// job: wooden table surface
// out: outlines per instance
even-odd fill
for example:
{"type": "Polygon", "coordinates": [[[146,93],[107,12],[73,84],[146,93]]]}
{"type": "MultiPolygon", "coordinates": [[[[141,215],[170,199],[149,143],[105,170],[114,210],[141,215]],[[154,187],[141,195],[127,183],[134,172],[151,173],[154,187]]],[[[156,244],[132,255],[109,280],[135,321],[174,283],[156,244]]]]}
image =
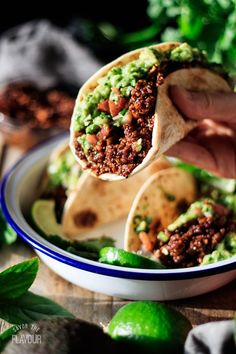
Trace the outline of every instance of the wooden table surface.
{"type": "MultiPolygon", "coordinates": [[[[124,300],[110,297],[102,294],[92,292],[74,285],[61,278],[41,262],[40,269],[36,280],[31,289],[34,292],[48,297],[56,301],[75,314],[79,318],[99,324],[106,324],[119,307],[126,303],[124,300]]],[[[222,288],[210,293],[200,296],[188,299],[167,302],[168,304],[186,315],[194,326],[200,324],[216,320],[231,319],[236,309],[236,279],[234,281],[222,288]]],[[[34,252],[23,241],[11,246],[5,247],[0,250],[0,271],[9,266],[17,263],[34,256],[34,252]]],[[[0,135],[0,170],[2,174],[22,155],[22,151],[18,148],[14,147],[5,146],[3,150],[1,148],[2,137],[0,135]]]]}

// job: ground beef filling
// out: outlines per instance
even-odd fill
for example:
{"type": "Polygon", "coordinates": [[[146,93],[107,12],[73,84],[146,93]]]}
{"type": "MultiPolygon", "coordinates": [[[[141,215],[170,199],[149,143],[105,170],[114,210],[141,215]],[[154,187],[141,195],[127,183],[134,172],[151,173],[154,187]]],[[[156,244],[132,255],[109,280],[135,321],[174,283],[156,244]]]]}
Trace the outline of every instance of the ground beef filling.
{"type": "Polygon", "coordinates": [[[179,228],[172,232],[165,230],[165,234],[169,237],[169,241],[158,249],[155,253],[155,255],[162,263],[164,265],[169,268],[190,267],[200,265],[204,256],[213,252],[217,245],[229,231],[235,231],[236,223],[228,220],[225,216],[212,217],[205,217],[205,216],[190,221],[179,228]]]}
{"type": "MultiPolygon", "coordinates": [[[[87,168],[90,168],[96,175],[100,175],[104,173],[113,173],[127,177],[143,160],[151,147],[152,132],[154,121],[154,114],[157,91],[157,79],[151,75],[148,79],[139,80],[131,93],[128,109],[131,114],[131,122],[127,123],[120,127],[111,127],[107,135],[105,134],[97,134],[98,142],[90,148],[87,155],[88,161],[87,168]],[[142,148],[141,151],[137,151],[137,141],[141,139],[142,148]]],[[[86,157],[82,148],[77,140],[78,136],[82,135],[81,132],[75,136],[75,144],[76,152],[79,158],[84,160],[86,157]]]]}
{"type": "MultiPolygon", "coordinates": [[[[131,97],[128,99],[121,98],[122,105],[119,109],[127,108],[129,113],[129,121],[120,127],[110,126],[106,128],[102,128],[100,132],[93,136],[93,142],[85,156],[85,154],[82,147],[78,141],[78,137],[84,135],[85,131],[76,132],[74,139],[76,153],[79,158],[84,161],[88,161],[86,167],[90,169],[98,176],[105,173],[112,173],[126,177],[140,164],[141,164],[151,147],[152,141],[152,132],[154,124],[154,115],[157,96],[157,88],[164,82],[164,78],[173,71],[183,68],[198,66],[202,66],[201,63],[195,62],[188,63],[182,62],[172,62],[168,61],[160,67],[154,66],[149,72],[147,78],[139,80],[131,93],[131,97]],[[137,141],[141,141],[141,149],[138,148],[137,141]]],[[[111,102],[110,103],[103,101],[103,112],[107,110],[111,102]]],[[[112,115],[112,109],[109,110],[112,115]]],[[[99,103],[98,107],[102,107],[99,103]]]]}

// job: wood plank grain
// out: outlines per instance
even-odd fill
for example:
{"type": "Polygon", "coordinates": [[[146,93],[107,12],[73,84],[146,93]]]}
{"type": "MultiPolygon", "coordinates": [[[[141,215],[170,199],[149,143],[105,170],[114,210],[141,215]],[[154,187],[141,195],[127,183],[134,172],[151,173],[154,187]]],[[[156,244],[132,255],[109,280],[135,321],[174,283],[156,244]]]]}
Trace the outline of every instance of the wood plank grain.
{"type": "MultiPolygon", "coordinates": [[[[49,297],[56,301],[69,310],[79,318],[101,325],[107,325],[114,314],[120,307],[127,303],[126,301],[101,294],[92,292],[72,284],[57,275],[41,262],[38,276],[31,289],[34,293],[49,297]]],[[[226,286],[211,293],[189,299],[165,302],[170,306],[178,310],[188,317],[193,326],[211,321],[233,318],[234,311],[236,310],[236,280],[226,286]]],[[[26,245],[22,241],[9,247],[4,247],[0,252],[0,271],[9,266],[35,256],[35,253],[26,245]]]]}

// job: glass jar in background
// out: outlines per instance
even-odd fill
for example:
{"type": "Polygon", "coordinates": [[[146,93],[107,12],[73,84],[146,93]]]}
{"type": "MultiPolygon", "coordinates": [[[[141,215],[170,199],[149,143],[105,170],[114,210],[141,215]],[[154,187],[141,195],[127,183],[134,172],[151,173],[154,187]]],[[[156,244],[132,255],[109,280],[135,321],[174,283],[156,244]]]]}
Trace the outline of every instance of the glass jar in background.
{"type": "Polygon", "coordinates": [[[41,141],[49,138],[54,135],[69,129],[70,121],[74,106],[75,98],[78,88],[70,87],[67,85],[57,85],[56,87],[44,88],[39,88],[36,83],[28,81],[22,81],[18,80],[2,84],[0,92],[0,129],[4,136],[5,143],[19,146],[23,149],[27,149],[41,141]]]}

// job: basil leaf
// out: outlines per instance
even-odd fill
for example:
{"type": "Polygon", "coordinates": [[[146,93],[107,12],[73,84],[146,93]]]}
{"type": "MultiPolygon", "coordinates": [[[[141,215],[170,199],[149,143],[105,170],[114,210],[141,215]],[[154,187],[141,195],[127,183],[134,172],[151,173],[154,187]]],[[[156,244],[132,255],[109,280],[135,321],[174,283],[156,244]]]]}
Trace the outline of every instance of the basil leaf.
{"type": "Polygon", "coordinates": [[[85,240],[79,241],[75,241],[72,243],[72,247],[73,247],[79,251],[85,251],[99,253],[100,250],[105,247],[113,247],[115,242],[112,238],[104,236],[100,236],[102,237],[85,240]]]}
{"type": "Polygon", "coordinates": [[[66,240],[57,235],[51,235],[47,236],[44,236],[45,239],[56,246],[60,248],[69,252],[70,252],[70,247],[72,247],[78,251],[85,251],[97,253],[99,252],[101,248],[106,247],[110,247],[114,246],[115,241],[111,238],[106,236],[102,236],[98,238],[95,238],[86,240],[78,241],[74,241],[66,240]]]}
{"type": "Polygon", "coordinates": [[[8,225],[7,224],[4,234],[4,243],[8,245],[10,245],[17,241],[17,235],[15,231],[8,225]]]}
{"type": "Polygon", "coordinates": [[[61,317],[74,318],[73,314],[68,311],[56,303],[49,299],[35,294],[28,291],[20,297],[16,299],[9,299],[2,301],[0,299],[0,317],[6,321],[12,324],[16,324],[28,323],[36,321],[43,319],[47,319],[53,317],[61,317]]]}
{"type": "Polygon", "coordinates": [[[98,261],[98,253],[95,252],[83,251],[76,250],[74,247],[71,246],[67,248],[67,252],[71,253],[84,258],[92,260],[98,261]]]}
{"type": "Polygon", "coordinates": [[[34,281],[38,271],[39,265],[38,257],[28,260],[13,266],[0,273],[0,300],[5,299],[14,299],[22,295],[27,291],[34,281]]]}
{"type": "Polygon", "coordinates": [[[64,250],[65,250],[72,245],[72,242],[70,240],[66,240],[61,237],[57,235],[44,235],[43,237],[49,242],[58,247],[64,250]]]}

